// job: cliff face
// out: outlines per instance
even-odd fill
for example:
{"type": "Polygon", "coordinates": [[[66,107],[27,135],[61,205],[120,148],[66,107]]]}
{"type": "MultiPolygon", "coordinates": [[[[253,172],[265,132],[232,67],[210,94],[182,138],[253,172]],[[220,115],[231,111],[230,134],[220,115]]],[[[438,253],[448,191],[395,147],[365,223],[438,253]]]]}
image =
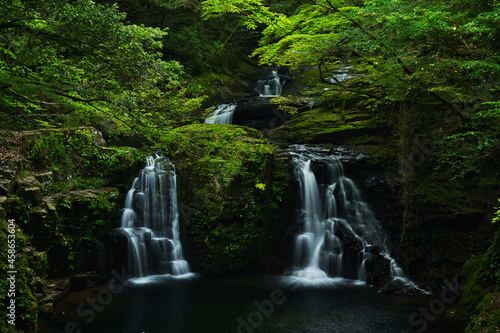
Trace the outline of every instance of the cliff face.
{"type": "MultiPolygon", "coordinates": [[[[45,314],[50,312],[53,304],[69,290],[83,288],[106,278],[106,259],[103,240],[105,234],[118,219],[123,200],[119,190],[120,184],[130,182],[130,178],[142,162],[142,155],[133,148],[108,148],[98,131],[89,127],[72,129],[13,132],[2,132],[2,143],[0,171],[0,216],[3,221],[12,221],[8,230],[2,221],[2,246],[6,246],[10,230],[15,230],[16,240],[14,265],[17,271],[17,327],[29,332],[35,331],[38,311],[45,314]]],[[[8,252],[2,249],[1,263],[6,266],[9,262],[8,252]]],[[[2,284],[1,297],[7,298],[6,286],[2,284]]],[[[15,328],[10,324],[1,328],[6,332],[15,328]]]]}
{"type": "Polygon", "coordinates": [[[176,166],[179,183],[179,201],[188,259],[199,271],[224,272],[255,268],[259,268],[265,265],[271,270],[276,257],[282,255],[282,237],[290,221],[293,210],[293,194],[292,187],[293,177],[290,171],[289,157],[264,139],[261,133],[253,129],[244,127],[221,125],[190,125],[176,129],[165,136],[162,140],[163,147],[176,166]]]}

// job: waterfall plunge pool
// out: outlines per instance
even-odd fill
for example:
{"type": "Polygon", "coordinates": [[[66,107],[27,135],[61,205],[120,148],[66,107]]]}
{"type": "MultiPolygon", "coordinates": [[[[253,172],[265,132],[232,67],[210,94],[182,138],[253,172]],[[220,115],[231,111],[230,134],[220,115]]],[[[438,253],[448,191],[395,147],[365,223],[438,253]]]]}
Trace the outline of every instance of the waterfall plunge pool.
{"type": "Polygon", "coordinates": [[[446,319],[444,312],[452,306],[445,302],[452,298],[452,293],[446,294],[446,300],[440,294],[410,296],[381,294],[374,288],[344,284],[311,288],[291,286],[284,281],[282,276],[242,275],[212,276],[196,274],[188,278],[162,277],[150,278],[146,284],[126,280],[122,285],[112,287],[108,285],[79,292],[71,292],[54,307],[54,314],[50,320],[41,320],[41,333],[79,332],[84,333],[223,333],[295,333],[368,332],[373,333],[462,332],[466,324],[446,319]]]}

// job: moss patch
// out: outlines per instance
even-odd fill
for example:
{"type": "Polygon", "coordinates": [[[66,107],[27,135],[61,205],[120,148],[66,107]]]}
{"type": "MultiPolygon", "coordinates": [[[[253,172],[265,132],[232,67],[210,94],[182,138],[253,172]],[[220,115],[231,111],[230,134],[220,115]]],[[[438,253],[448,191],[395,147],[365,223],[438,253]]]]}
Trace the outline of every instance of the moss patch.
{"type": "Polygon", "coordinates": [[[380,136],[370,135],[363,135],[345,140],[345,144],[355,150],[360,150],[364,152],[374,160],[383,170],[390,170],[396,172],[398,170],[393,170],[397,160],[397,144],[392,140],[386,139],[380,136]]]}
{"type": "Polygon", "coordinates": [[[500,328],[500,241],[500,233],[498,230],[492,244],[485,255],[472,257],[463,267],[462,272],[462,279],[466,282],[464,291],[456,308],[448,311],[448,315],[462,319],[472,318],[465,332],[498,332],[500,328]]]}
{"type": "Polygon", "coordinates": [[[0,264],[2,268],[0,275],[0,298],[2,306],[0,309],[0,331],[8,333],[18,332],[20,330],[27,332],[35,332],[37,328],[37,308],[38,304],[34,296],[35,293],[34,274],[33,270],[28,267],[28,263],[26,255],[26,240],[21,230],[14,224],[7,225],[6,221],[0,221],[0,264]],[[14,230],[15,240],[15,259],[8,258],[8,244],[10,230],[14,230]],[[15,278],[15,297],[9,294],[14,290],[11,290],[9,281],[7,279],[10,275],[7,274],[8,271],[16,271],[15,278]],[[15,317],[11,318],[7,316],[9,312],[6,307],[10,304],[11,299],[15,300],[15,317]],[[14,318],[14,326],[6,322],[14,318]],[[9,227],[14,226],[14,228],[9,227]]]}
{"type": "Polygon", "coordinates": [[[465,330],[466,333],[471,332],[500,332],[500,294],[498,291],[497,293],[487,294],[481,301],[477,306],[475,310],[471,321],[465,330]]]}
{"type": "Polygon", "coordinates": [[[23,141],[22,149],[26,159],[28,169],[35,172],[43,170],[51,172],[53,192],[105,186],[116,179],[116,175],[128,176],[133,165],[137,166],[144,161],[144,154],[136,149],[128,147],[107,148],[100,132],[91,127],[79,127],[77,128],[32,131],[20,132],[23,141]]]}
{"type": "Polygon", "coordinates": [[[186,248],[196,249],[190,260],[202,271],[231,271],[256,267],[268,251],[267,246],[271,238],[283,231],[280,227],[280,211],[288,201],[287,197],[291,183],[286,161],[277,161],[275,148],[264,139],[259,131],[244,127],[228,125],[212,125],[201,124],[185,126],[174,130],[163,137],[161,141],[164,148],[175,164],[180,181],[178,186],[181,217],[184,223],[182,228],[190,235],[186,248]]]}
{"type": "Polygon", "coordinates": [[[338,109],[330,109],[321,107],[308,111],[302,112],[294,117],[284,125],[270,132],[270,138],[305,143],[332,143],[339,144],[350,138],[378,133],[379,127],[370,116],[370,115],[363,111],[351,110],[346,113],[338,109]]]}

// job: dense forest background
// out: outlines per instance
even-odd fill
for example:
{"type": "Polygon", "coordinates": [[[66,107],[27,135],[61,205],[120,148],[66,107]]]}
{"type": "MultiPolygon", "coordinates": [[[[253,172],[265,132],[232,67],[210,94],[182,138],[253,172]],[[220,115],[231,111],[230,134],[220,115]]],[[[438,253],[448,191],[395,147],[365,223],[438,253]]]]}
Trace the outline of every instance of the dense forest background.
{"type": "MultiPolygon", "coordinates": [[[[20,152],[17,131],[61,130],[91,126],[103,132],[109,141],[131,140],[136,145],[150,151],[173,139],[168,134],[181,126],[203,122],[215,102],[239,95],[239,77],[259,66],[281,66],[302,87],[273,100],[277,107],[291,116],[301,115],[313,106],[337,113],[347,120],[349,108],[362,109],[377,130],[378,138],[358,136],[360,147],[369,140],[385,171],[383,178],[400,199],[403,214],[399,225],[403,253],[411,253],[419,236],[416,230],[421,226],[424,207],[437,211],[443,207],[464,211],[478,207],[487,212],[488,224],[498,221],[497,199],[500,195],[500,0],[298,0],[294,1],[228,0],[95,0],[0,0],[0,155],[4,161],[20,152]],[[332,78],[332,71],[348,68],[354,79],[344,83],[332,78]]],[[[67,137],[56,135],[48,139],[32,142],[26,149],[29,167],[56,161],[66,163],[67,137]]],[[[498,293],[500,274],[498,244],[494,242],[486,259],[476,263],[477,275],[474,283],[482,286],[471,304],[478,304],[487,289],[498,293]]],[[[116,170],[117,160],[94,150],[82,152],[89,155],[101,154],[96,169],[87,172],[107,177],[116,170]]],[[[58,171],[66,183],[73,182],[71,189],[87,188],[89,183],[77,183],[68,170],[58,171]]],[[[493,239],[491,234],[480,246],[484,251],[493,239]]],[[[28,321],[30,312],[26,295],[24,318],[28,321]]],[[[75,149],[82,147],[79,139],[69,143],[75,149]]]]}
{"type": "MultiPolygon", "coordinates": [[[[226,76],[232,76],[241,64],[251,56],[262,64],[288,66],[292,72],[311,66],[319,67],[319,80],[309,83],[309,94],[314,96],[315,102],[327,104],[338,97],[338,91],[345,93],[353,91],[366,97],[365,104],[381,117],[396,124],[394,134],[400,137],[402,160],[412,153],[414,140],[428,135],[451,116],[459,117],[439,143],[436,165],[459,178],[482,175],[480,186],[499,186],[496,170],[488,169],[486,162],[498,156],[499,4],[495,1],[271,1],[265,5],[260,1],[147,1],[4,1],[2,8],[0,76],[2,129],[56,128],[79,125],[99,125],[104,122],[118,134],[137,134],[151,144],[158,133],[178,125],[197,122],[196,112],[211,95],[211,86],[224,84],[226,76]],[[363,65],[364,79],[355,87],[346,87],[325,78],[328,67],[363,65]]],[[[285,108],[291,105],[300,110],[300,98],[277,100],[285,108]]]]}

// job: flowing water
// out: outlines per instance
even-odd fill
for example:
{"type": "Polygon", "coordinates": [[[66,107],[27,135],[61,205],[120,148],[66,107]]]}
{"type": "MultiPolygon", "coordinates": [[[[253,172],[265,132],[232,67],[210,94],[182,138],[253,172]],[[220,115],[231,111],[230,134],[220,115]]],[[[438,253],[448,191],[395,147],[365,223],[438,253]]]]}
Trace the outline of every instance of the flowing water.
{"type": "MultiPolygon", "coordinates": [[[[296,165],[296,176],[300,180],[299,209],[302,233],[297,236],[295,257],[296,264],[294,273],[290,277],[302,283],[292,283],[282,276],[256,275],[215,275],[190,274],[176,275],[172,261],[181,261],[184,273],[189,269],[183,258],[178,236],[175,170],[165,159],[150,157],[146,167],[134,182],[127,196],[122,222],[124,229],[140,231],[130,233],[149,236],[131,238],[130,251],[137,262],[128,268],[144,276],[153,269],[151,263],[155,263],[157,270],[168,274],[129,279],[118,272],[112,272],[114,278],[109,284],[69,294],[56,304],[51,319],[40,319],[40,331],[46,333],[76,332],[83,333],[231,333],[344,333],[419,333],[462,332],[466,323],[446,320],[444,312],[457,297],[450,288],[446,294],[405,296],[383,294],[361,282],[366,278],[363,262],[369,258],[371,244],[379,244],[380,252],[387,251],[384,232],[361,196],[353,181],[346,176],[339,161],[297,145],[292,151],[296,165]],[[336,232],[337,228],[349,231],[361,246],[355,263],[345,261],[348,247],[336,232]],[[167,252],[151,256],[151,251],[141,252],[149,241],[167,239],[167,252]],[[169,258],[164,265],[162,260],[153,258],[169,258]],[[304,256],[310,258],[303,263],[304,256]]],[[[396,271],[401,269],[391,259],[391,267],[396,271]]]]}
{"type": "MultiPolygon", "coordinates": [[[[421,294],[410,297],[401,295],[386,295],[369,286],[371,261],[377,256],[387,261],[388,275],[405,283],[411,284],[395,260],[390,257],[385,233],[353,180],[346,176],[341,159],[322,150],[303,146],[295,146],[290,150],[295,166],[295,176],[299,182],[298,201],[298,215],[299,229],[294,246],[294,265],[288,276],[238,275],[213,276],[191,273],[183,254],[180,240],[175,167],[167,159],[156,156],[148,157],[146,166],[134,181],[127,195],[119,232],[127,237],[127,249],[126,272],[113,272],[114,279],[109,284],[78,292],[71,292],[55,305],[52,318],[40,320],[40,332],[119,333],[198,333],[202,332],[271,333],[303,333],[368,332],[373,333],[462,332],[466,324],[447,320],[443,312],[452,305],[442,301],[443,296],[421,294]],[[434,306],[439,303],[444,305],[438,309],[434,306]]],[[[284,81],[275,71],[271,76],[258,81],[256,89],[260,97],[280,96],[284,81]]],[[[231,124],[237,103],[220,104],[206,123],[231,124]]],[[[347,72],[342,72],[335,80],[340,81],[348,78],[347,72]]]]}
{"type": "Polygon", "coordinates": [[[217,109],[209,116],[205,119],[205,123],[208,124],[232,124],[233,115],[235,110],[237,106],[237,103],[226,103],[218,105],[217,109]]]}
{"type": "Polygon", "coordinates": [[[295,169],[295,176],[299,182],[298,201],[298,217],[300,225],[300,234],[296,237],[294,249],[294,267],[289,276],[285,278],[288,282],[306,285],[345,284],[345,278],[356,284],[372,283],[370,278],[372,262],[377,259],[387,261],[389,269],[387,273],[399,282],[417,288],[405,275],[394,259],[390,257],[386,234],[367,203],[363,200],[361,192],[353,181],[345,175],[341,155],[329,155],[320,148],[312,148],[301,145],[294,145],[290,149],[295,169]],[[316,175],[311,166],[314,162],[317,166],[316,175]]]}
{"type": "Polygon", "coordinates": [[[283,77],[279,75],[278,70],[271,70],[270,76],[263,78],[258,80],[256,85],[255,90],[259,95],[261,97],[276,97],[281,96],[282,91],[285,81],[283,77]]]}
{"type": "Polygon", "coordinates": [[[284,85],[286,81],[284,76],[279,74],[278,70],[273,68],[267,68],[260,73],[262,77],[256,81],[254,88],[255,96],[247,96],[235,102],[225,102],[218,105],[215,110],[205,119],[204,123],[209,124],[234,124],[243,125],[256,128],[263,127],[262,122],[268,122],[277,116],[273,112],[275,106],[270,102],[270,98],[280,96],[284,85]],[[240,119],[233,119],[235,114],[244,113],[240,119]]]}
{"type": "Polygon", "coordinates": [[[159,275],[168,274],[176,276],[182,276],[190,273],[189,265],[184,258],[179,233],[179,216],[177,198],[177,189],[175,167],[166,158],[152,155],[147,158],[145,168],[140,171],[139,177],[136,178],[127,194],[122,215],[120,231],[125,233],[128,239],[127,260],[127,274],[134,277],[145,277],[151,275],[159,275]]]}

